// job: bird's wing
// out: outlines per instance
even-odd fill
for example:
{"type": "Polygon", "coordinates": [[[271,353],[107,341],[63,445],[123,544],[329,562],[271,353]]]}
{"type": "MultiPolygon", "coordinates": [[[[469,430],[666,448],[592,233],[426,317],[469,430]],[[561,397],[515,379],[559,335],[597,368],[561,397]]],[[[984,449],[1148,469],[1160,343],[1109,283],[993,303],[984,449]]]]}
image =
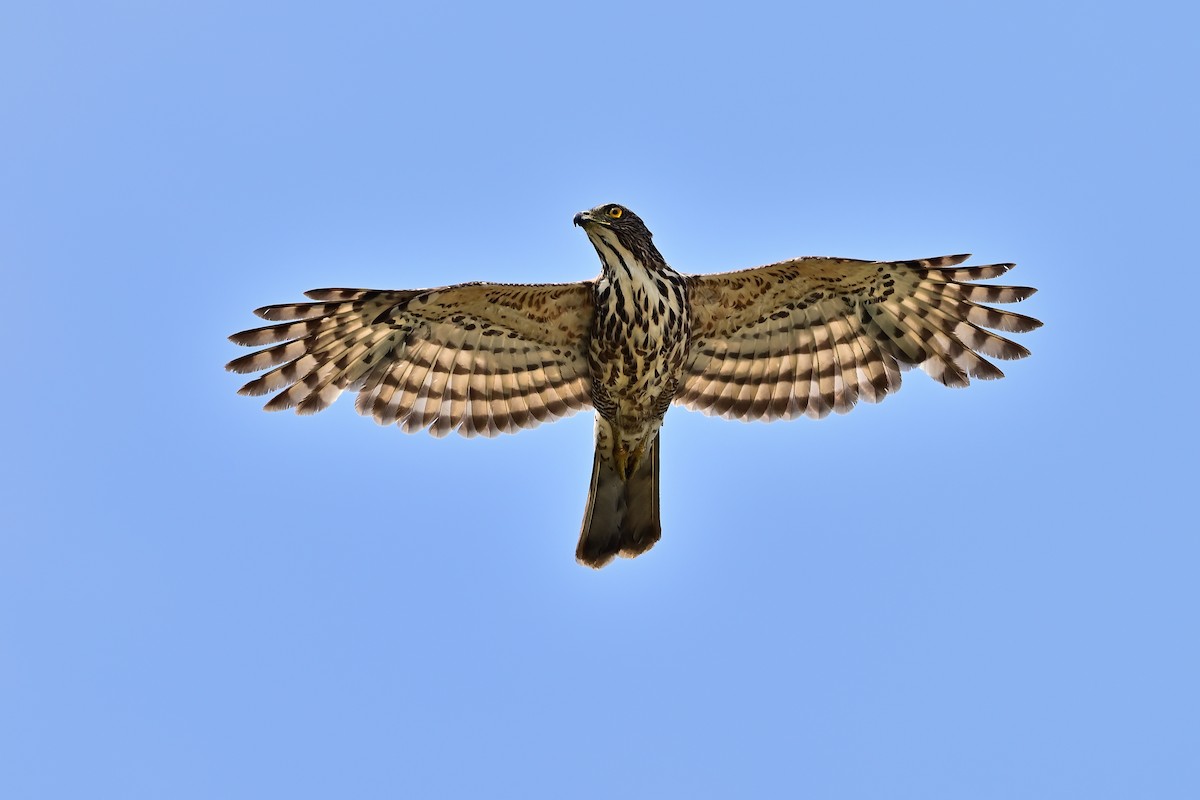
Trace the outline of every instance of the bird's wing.
{"type": "Polygon", "coordinates": [[[398,423],[408,433],[425,428],[438,437],[454,430],[465,436],[512,432],[571,414],[590,405],[590,373],[585,345],[593,311],[591,282],[540,285],[464,284],[428,290],[389,291],[356,289],[322,289],[305,292],[315,302],[268,306],[254,311],[259,317],[283,323],[241,332],[229,337],[235,344],[269,347],[230,362],[226,368],[239,373],[270,370],[242,387],[240,394],[257,395],[278,392],[264,407],[270,411],[294,408],[303,415],[327,408],[346,388],[358,392],[356,408],[382,424],[398,423]]]}
{"type": "Polygon", "coordinates": [[[691,353],[676,401],[691,409],[739,420],[789,419],[804,414],[816,418],[849,411],[859,399],[874,403],[900,387],[900,371],[916,365],[947,386],[966,386],[972,378],[1003,378],[1003,373],[984,358],[1015,359],[1028,355],[1028,349],[983,328],[1023,333],[1042,325],[1033,318],[978,304],[1018,302],[1033,294],[1035,289],[973,283],[1005,274],[1013,264],[957,267],[970,256],[958,255],[916,261],[880,262],[818,257],[803,258],[736,272],[688,277],[693,329],[691,353]]]}

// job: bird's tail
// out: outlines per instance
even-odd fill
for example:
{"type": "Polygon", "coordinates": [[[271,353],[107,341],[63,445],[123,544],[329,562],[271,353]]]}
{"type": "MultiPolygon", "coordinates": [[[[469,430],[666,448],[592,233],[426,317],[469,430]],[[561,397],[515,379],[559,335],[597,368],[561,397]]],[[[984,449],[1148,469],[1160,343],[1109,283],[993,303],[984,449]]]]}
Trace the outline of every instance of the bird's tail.
{"type": "Polygon", "coordinates": [[[596,449],[589,493],[576,555],[578,563],[598,569],[617,556],[632,558],[650,549],[661,537],[659,513],[659,470],[658,435],[654,440],[631,476],[627,480],[620,475],[611,456],[602,456],[600,448],[596,449]]]}

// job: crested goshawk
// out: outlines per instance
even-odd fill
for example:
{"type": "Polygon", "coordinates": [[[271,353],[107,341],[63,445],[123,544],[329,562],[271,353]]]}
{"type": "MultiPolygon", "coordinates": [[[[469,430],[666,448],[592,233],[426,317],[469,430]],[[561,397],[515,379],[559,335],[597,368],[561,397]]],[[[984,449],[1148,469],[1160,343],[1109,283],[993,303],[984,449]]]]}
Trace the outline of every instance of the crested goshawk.
{"type": "Polygon", "coordinates": [[[560,418],[590,406],[597,411],[592,478],[576,558],[598,569],[616,556],[634,557],[659,540],[659,430],[671,402],[733,420],[770,420],[848,412],[858,401],[877,402],[900,387],[902,371],[915,365],[946,386],[966,386],[971,378],[994,379],[1004,374],[984,357],[1023,358],[1029,350],[985,329],[1024,333],[1041,325],[1030,317],[981,305],[1021,301],[1035,289],[975,283],[1005,274],[1013,264],[960,267],[967,255],[889,262],[809,256],[736,272],[686,276],[666,264],[641,218],[620,204],[606,204],[575,215],[601,259],[601,274],[593,280],[561,284],[518,285],[475,282],[422,290],[319,289],[305,293],[313,302],[265,306],[254,313],[277,324],[233,334],[233,343],[266,348],[229,362],[228,369],[241,373],[269,370],[239,390],[249,396],[278,392],[264,408],[313,413],[328,407],[345,389],[356,391],[358,412],[411,432],[494,436],[560,418]]]}

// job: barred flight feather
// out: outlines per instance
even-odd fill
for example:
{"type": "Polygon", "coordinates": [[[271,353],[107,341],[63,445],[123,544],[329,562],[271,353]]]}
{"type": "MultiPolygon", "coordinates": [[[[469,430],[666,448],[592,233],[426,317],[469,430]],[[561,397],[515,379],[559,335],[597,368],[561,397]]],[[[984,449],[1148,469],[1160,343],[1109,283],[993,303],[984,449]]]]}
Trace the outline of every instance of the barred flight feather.
{"type": "Polygon", "coordinates": [[[278,392],[264,407],[271,411],[292,408],[303,415],[327,408],[347,388],[358,393],[356,409],[383,424],[396,424],[410,432],[425,429],[440,437],[454,430],[465,436],[512,432],[568,415],[590,405],[590,373],[585,348],[592,312],[590,284],[518,285],[472,283],[429,290],[386,291],[342,288],[312,290],[305,294],[315,302],[264,306],[254,313],[279,324],[244,331],[229,337],[234,343],[263,349],[229,362],[228,370],[244,373],[268,371],[243,386],[240,393],[257,396],[278,392]]]}
{"type": "Polygon", "coordinates": [[[971,378],[994,379],[1004,374],[983,356],[1005,360],[1024,358],[1028,349],[988,330],[1026,332],[1041,326],[1035,318],[979,304],[1020,302],[1034,293],[1033,288],[970,283],[1002,276],[1013,264],[957,267],[970,256],[956,255],[915,261],[883,262],[808,257],[738,272],[688,277],[694,340],[677,401],[688,408],[739,420],[786,419],[802,415],[819,418],[831,412],[846,413],[860,401],[876,403],[900,388],[902,371],[917,365],[945,386],[966,386],[971,378]]]}

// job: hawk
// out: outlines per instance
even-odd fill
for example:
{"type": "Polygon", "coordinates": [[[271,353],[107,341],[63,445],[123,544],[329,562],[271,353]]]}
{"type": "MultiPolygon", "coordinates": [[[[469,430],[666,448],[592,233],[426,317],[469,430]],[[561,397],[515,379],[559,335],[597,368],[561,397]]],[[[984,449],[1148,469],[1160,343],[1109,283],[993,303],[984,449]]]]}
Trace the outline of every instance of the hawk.
{"type": "Polygon", "coordinates": [[[1017,360],[1029,350],[986,329],[1025,333],[1042,325],[1037,319],[984,305],[1022,301],[1035,289],[976,283],[1005,274],[1013,263],[962,267],[967,255],[889,262],[827,257],[804,257],[740,271],[703,275],[684,275],[666,264],[642,219],[623,205],[605,204],[574,216],[599,255],[602,273],[593,280],[572,283],[525,285],[476,282],[421,290],[321,289],[305,292],[312,302],[264,306],[254,313],[274,324],[231,335],[234,344],[264,348],[229,362],[227,369],[240,373],[267,371],[241,388],[241,395],[275,395],[264,408],[310,414],[326,408],[345,390],[355,391],[357,411],[408,432],[496,436],[567,416],[590,406],[596,410],[595,450],[589,494],[576,553],[578,562],[597,569],[618,556],[636,557],[659,541],[659,431],[670,403],[729,419],[765,421],[848,412],[859,401],[876,403],[900,387],[902,371],[917,365],[946,387],[967,386],[971,378],[996,379],[1004,374],[984,357],[1017,360]]]}

